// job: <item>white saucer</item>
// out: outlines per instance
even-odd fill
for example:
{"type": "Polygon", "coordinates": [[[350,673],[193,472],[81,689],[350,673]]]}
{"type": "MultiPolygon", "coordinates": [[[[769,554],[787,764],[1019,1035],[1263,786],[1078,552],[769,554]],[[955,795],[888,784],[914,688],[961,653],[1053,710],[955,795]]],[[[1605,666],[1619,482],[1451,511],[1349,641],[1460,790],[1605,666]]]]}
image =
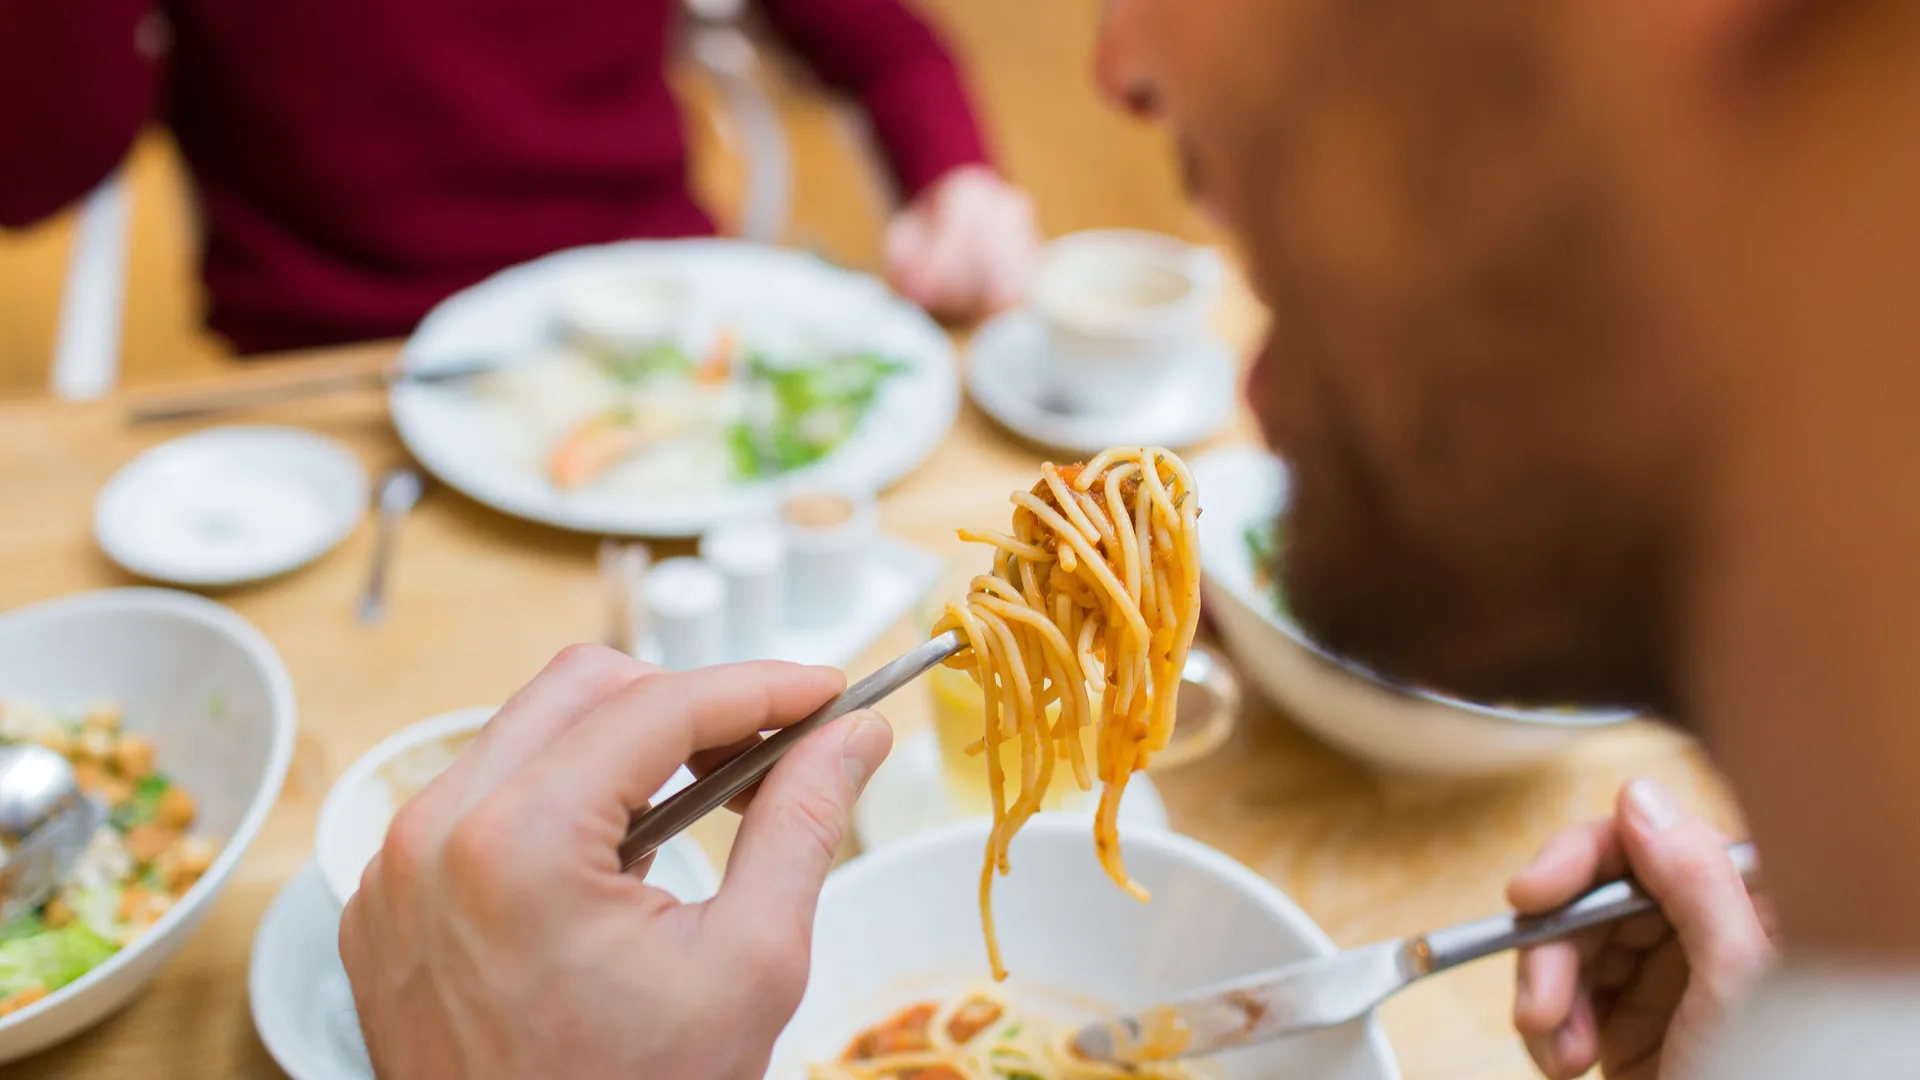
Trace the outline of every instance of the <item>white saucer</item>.
{"type": "Polygon", "coordinates": [[[1043,324],[1033,312],[1019,309],[995,317],[979,330],[970,346],[966,377],[967,390],[979,407],[1015,435],[1042,446],[1088,455],[1114,445],[1151,445],[1177,449],[1201,442],[1230,422],[1238,396],[1238,365],[1226,344],[1210,339],[1194,342],[1191,355],[1179,360],[1180,370],[1152,394],[1143,396],[1137,408],[1119,413],[1093,415],[1072,413],[1051,405],[1041,379],[1046,362],[1047,336],[1043,324]]]}
{"type": "MultiPolygon", "coordinates": [[[[837,620],[817,625],[784,625],[774,637],[769,655],[755,658],[844,668],[858,658],[878,637],[911,612],[930,589],[936,585],[944,569],[944,560],[933,552],[883,534],[875,540],[861,564],[862,580],[840,608],[837,620]]],[[[643,639],[636,651],[640,659],[658,663],[661,654],[657,642],[650,636],[643,639]]]]}
{"type": "MultiPolygon", "coordinates": [[[[954,806],[948,792],[933,730],[925,728],[902,741],[872,778],[854,809],[854,824],[862,849],[869,852],[971,815],[954,806]]],[[[1150,777],[1142,772],[1131,779],[1122,798],[1119,820],[1122,830],[1169,828],[1167,806],[1150,777]]],[[[1063,809],[1043,812],[1038,817],[1071,816],[1091,818],[1098,803],[1098,784],[1093,792],[1073,794],[1063,809]]]]}
{"type": "Polygon", "coordinates": [[[295,427],[225,427],[198,432],[151,448],[123,467],[100,491],[94,505],[94,533],[102,549],[115,563],[145,578],[192,586],[231,585],[268,578],[300,567],[332,549],[352,531],[369,506],[369,481],[361,462],[338,441],[295,427]]]}
{"type": "MultiPolygon", "coordinates": [[[[254,1024],[270,1054],[293,1080],[373,1080],[373,1072],[362,1040],[349,984],[337,947],[340,913],[315,863],[310,862],[278,893],[257,930],[250,959],[249,994],[254,1024]]],[[[647,880],[688,903],[712,897],[719,885],[713,869],[695,840],[679,835],[659,849],[647,880]]]]}

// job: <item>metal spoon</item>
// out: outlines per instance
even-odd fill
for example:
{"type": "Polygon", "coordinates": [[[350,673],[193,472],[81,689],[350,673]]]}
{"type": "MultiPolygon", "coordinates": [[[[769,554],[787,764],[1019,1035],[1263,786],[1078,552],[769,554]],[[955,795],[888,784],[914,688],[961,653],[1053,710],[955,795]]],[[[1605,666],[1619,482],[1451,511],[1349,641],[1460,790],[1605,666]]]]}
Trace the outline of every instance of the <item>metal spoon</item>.
{"type": "Polygon", "coordinates": [[[0,863],[0,927],[43,905],[105,819],[106,810],[81,792],[71,766],[62,755],[35,744],[0,747],[0,851],[5,857],[0,863]]]}
{"type": "Polygon", "coordinates": [[[423,479],[417,471],[404,466],[389,469],[383,475],[379,484],[377,502],[379,518],[375,552],[366,589],[359,606],[358,619],[364,625],[376,625],[384,616],[386,579],[400,522],[419,500],[423,489],[423,479]]]}

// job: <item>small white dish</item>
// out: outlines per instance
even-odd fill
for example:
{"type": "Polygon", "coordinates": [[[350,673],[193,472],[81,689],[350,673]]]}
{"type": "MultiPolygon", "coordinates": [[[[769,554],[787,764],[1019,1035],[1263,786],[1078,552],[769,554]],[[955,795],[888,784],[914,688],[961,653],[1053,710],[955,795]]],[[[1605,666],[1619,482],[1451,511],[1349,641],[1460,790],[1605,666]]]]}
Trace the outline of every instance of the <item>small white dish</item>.
{"type": "MultiPolygon", "coordinates": [[[[315,863],[337,906],[343,908],[358,888],[365,868],[383,845],[387,829],[400,805],[447,768],[498,709],[494,705],[455,710],[413,724],[388,737],[355,760],[330,789],[320,811],[316,833],[315,863]]],[[[683,767],[653,796],[656,803],[691,784],[692,775],[683,767]]]]}
{"type": "MultiPolygon", "coordinates": [[[[993,904],[1009,981],[995,988],[1027,1013],[1070,1024],[1103,1012],[1145,1009],[1207,986],[1283,964],[1334,953],[1333,942],[1274,885],[1221,852],[1171,832],[1121,828],[1121,846],[1128,873],[1153,894],[1144,904],[1115,887],[1100,865],[1084,821],[1043,817],[1028,824],[1010,845],[1011,875],[994,879],[993,904]]],[[[912,1004],[991,984],[981,930],[978,890],[988,823],[978,821],[950,827],[862,857],[835,871],[822,891],[814,925],[811,977],[800,1008],[774,1048],[768,1080],[804,1080],[807,1063],[836,1058],[853,1035],[912,1004]]],[[[1286,1077],[1316,1080],[1397,1080],[1399,1071],[1380,1025],[1367,1019],[1217,1056],[1201,1066],[1215,1080],[1286,1077]]]]}
{"type": "Polygon", "coordinates": [[[269,578],[303,566],[335,547],[352,531],[368,508],[370,481],[360,461],[340,442],[299,428],[242,426],[210,429],[167,442],[146,451],[122,468],[101,490],[94,504],[94,532],[101,549],[121,567],[149,579],[193,586],[226,586],[269,578]]]}
{"type": "MultiPolygon", "coordinates": [[[[908,615],[940,578],[945,564],[938,555],[883,533],[866,548],[858,564],[859,577],[853,590],[838,600],[826,621],[803,623],[789,616],[773,636],[768,655],[752,659],[775,659],[804,664],[845,668],[900,619],[908,615]]],[[[650,635],[641,639],[638,658],[658,664],[662,655],[659,643],[650,635]]]]}
{"type": "MultiPolygon", "coordinates": [[[[948,792],[934,731],[924,728],[903,740],[870,780],[854,810],[855,834],[865,852],[888,847],[936,828],[976,816],[957,806],[948,792]]],[[[1168,810],[1152,779],[1142,772],[1131,779],[1122,798],[1119,820],[1122,830],[1169,828],[1168,810]]],[[[1036,819],[1060,816],[1090,820],[1099,799],[1099,785],[1091,792],[1073,792],[1062,809],[1042,812],[1036,819]]]]}
{"type": "MultiPolygon", "coordinates": [[[[256,1029],[272,1057],[293,1080],[372,1080],[373,1073],[361,1035],[350,986],[337,948],[341,911],[317,862],[309,862],[277,895],[256,931],[249,967],[249,999],[256,1029]]],[[[714,895],[719,884],[715,871],[696,842],[682,835],[661,846],[646,880],[688,903],[698,902],[714,895]]]]}
{"type": "Polygon", "coordinates": [[[984,412],[1014,434],[1038,445],[1085,455],[1116,445],[1153,445],[1177,449],[1199,443],[1222,429],[1232,418],[1238,391],[1238,367],[1230,350],[1214,338],[1200,338],[1186,347],[1191,353],[1177,362],[1177,370],[1151,393],[1141,395],[1133,408],[1109,413],[1081,413],[1052,393],[1047,384],[1049,337],[1046,327],[1033,312],[1018,308],[994,318],[979,330],[970,346],[966,377],[967,391],[984,412]]]}

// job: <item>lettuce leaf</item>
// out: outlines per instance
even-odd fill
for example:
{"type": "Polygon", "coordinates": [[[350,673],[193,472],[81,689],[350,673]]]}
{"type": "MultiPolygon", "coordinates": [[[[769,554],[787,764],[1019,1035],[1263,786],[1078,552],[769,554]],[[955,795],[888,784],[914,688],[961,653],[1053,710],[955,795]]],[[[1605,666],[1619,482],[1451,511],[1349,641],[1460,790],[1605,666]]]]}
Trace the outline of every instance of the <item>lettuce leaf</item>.
{"type": "Polygon", "coordinates": [[[56,930],[41,928],[39,932],[12,938],[0,944],[0,998],[37,986],[53,992],[78,979],[101,964],[118,950],[118,946],[97,934],[83,923],[75,922],[56,930]]]}
{"type": "Polygon", "coordinates": [[[828,455],[852,434],[888,378],[909,370],[905,364],[869,352],[836,356],[816,365],[782,368],[755,354],[747,358],[747,380],[765,393],[770,406],[767,415],[742,420],[729,432],[728,443],[737,475],[746,478],[774,476],[810,465],[828,455]]]}
{"type": "Polygon", "coordinates": [[[123,834],[150,820],[154,817],[160,799],[171,785],[163,775],[155,773],[141,779],[136,785],[133,796],[112,811],[110,820],[114,827],[123,834]]]}

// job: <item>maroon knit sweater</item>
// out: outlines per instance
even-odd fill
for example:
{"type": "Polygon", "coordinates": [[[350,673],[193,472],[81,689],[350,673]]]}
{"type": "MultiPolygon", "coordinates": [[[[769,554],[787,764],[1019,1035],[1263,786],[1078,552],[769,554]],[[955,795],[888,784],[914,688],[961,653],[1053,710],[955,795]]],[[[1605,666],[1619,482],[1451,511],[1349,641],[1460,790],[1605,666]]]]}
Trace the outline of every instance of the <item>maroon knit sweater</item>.
{"type": "MultiPolygon", "coordinates": [[[[247,353],[400,335],[444,296],[498,269],[564,247],[626,238],[699,235],[712,225],[688,193],[682,128],[663,71],[679,3],[666,0],[0,0],[0,194],[0,227],[22,227],[66,207],[113,171],[144,124],[157,119],[172,128],[190,168],[206,236],[202,264],[211,327],[247,353]]],[[[956,67],[928,27],[895,0],[761,0],[773,26],[824,82],[863,104],[902,188],[909,196],[955,166],[984,160],[982,142],[956,67]]]]}

